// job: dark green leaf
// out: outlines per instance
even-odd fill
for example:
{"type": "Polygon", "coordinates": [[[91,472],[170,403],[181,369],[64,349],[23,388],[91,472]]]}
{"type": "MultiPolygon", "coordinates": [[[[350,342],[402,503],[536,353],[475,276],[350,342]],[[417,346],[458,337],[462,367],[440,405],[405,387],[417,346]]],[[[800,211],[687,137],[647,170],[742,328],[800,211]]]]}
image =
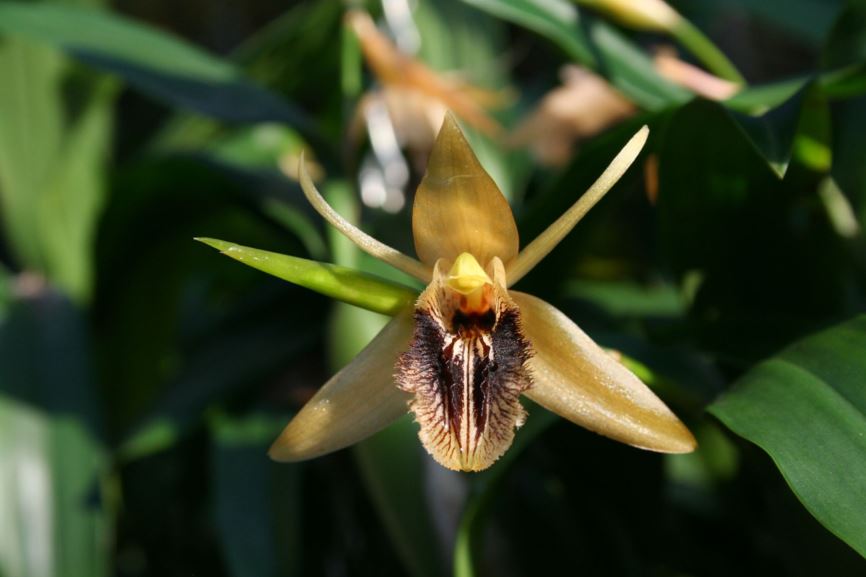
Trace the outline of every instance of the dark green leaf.
{"type": "Polygon", "coordinates": [[[804,101],[811,86],[806,85],[780,105],[758,116],[752,116],[732,111],[731,114],[739,126],[747,136],[749,142],[764,159],[780,179],[784,176],[788,167],[804,101]]]}
{"type": "Polygon", "coordinates": [[[658,209],[660,244],[666,263],[694,293],[690,314],[693,327],[704,335],[703,347],[745,360],[756,361],[832,317],[847,314],[852,302],[846,296],[849,270],[842,242],[828,222],[824,207],[818,202],[813,177],[800,171],[780,181],[770,170],[727,111],[717,104],[698,100],[675,113],[665,131],[659,151],[659,188],[658,209]]]}
{"type": "Polygon", "coordinates": [[[285,577],[299,574],[302,551],[301,466],[278,464],[267,458],[267,449],[289,419],[256,413],[240,416],[218,413],[210,421],[212,444],[212,475],[214,484],[213,507],[222,548],[232,577],[285,577]]]}
{"type": "Polygon", "coordinates": [[[866,491],[866,388],[862,385],[866,370],[866,316],[862,316],[802,340],[751,370],[737,382],[733,388],[710,407],[710,411],[736,433],[763,448],[775,462],[792,489],[810,512],[831,531],[866,557],[866,491]]]}
{"type": "Polygon", "coordinates": [[[174,105],[225,120],[240,122],[275,121],[292,125],[300,129],[310,129],[304,115],[283,99],[251,83],[233,66],[181,40],[142,24],[108,13],[53,4],[5,2],[0,5],[0,33],[17,35],[44,42],[63,50],[95,68],[117,75],[143,92],[174,105]]]}
{"type": "Polygon", "coordinates": [[[866,96],[835,102],[831,105],[832,139],[832,176],[849,201],[862,226],[866,226],[866,162],[864,162],[864,151],[866,151],[866,96]]]}

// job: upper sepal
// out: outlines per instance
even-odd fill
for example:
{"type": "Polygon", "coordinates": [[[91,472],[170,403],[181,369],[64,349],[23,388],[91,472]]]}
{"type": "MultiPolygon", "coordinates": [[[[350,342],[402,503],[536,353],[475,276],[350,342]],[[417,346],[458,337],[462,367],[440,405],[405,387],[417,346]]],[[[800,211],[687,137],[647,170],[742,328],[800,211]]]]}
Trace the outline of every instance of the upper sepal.
{"type": "Polygon", "coordinates": [[[431,153],[426,172],[415,196],[412,221],[416,251],[421,261],[431,267],[441,258],[454,262],[461,253],[470,253],[484,266],[495,256],[506,262],[517,255],[519,247],[518,233],[510,206],[493,180],[480,164],[450,112],[446,116],[431,153]]]}

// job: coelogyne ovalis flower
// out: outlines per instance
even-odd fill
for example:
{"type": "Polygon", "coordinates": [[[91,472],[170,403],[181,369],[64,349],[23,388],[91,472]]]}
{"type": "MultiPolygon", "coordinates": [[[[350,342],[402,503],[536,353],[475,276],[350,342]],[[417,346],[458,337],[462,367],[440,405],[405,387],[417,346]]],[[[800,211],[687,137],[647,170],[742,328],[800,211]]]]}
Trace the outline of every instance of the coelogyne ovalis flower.
{"type": "Polygon", "coordinates": [[[482,168],[453,118],[448,114],[436,141],[425,176],[415,196],[412,221],[417,260],[388,247],[351,225],[324,201],[301,164],[301,183],[306,196],[320,214],[366,252],[423,281],[427,285],[413,306],[401,311],[353,361],[329,380],[292,420],[270,450],[271,457],[282,462],[309,459],[353,444],[384,428],[409,410],[415,415],[422,444],[438,463],[453,470],[477,471],[491,466],[508,448],[527,414],[520,402],[521,395],[590,430],[643,449],[674,453],[693,451],[697,443],[687,428],[637,377],[595,343],[563,313],[536,297],[508,289],[530,271],[613,185],[632,163],[647,140],[648,129],[644,126],[626,145],[588,192],[534,241],[520,251],[516,226],[509,205],[489,175],[482,168]]]}

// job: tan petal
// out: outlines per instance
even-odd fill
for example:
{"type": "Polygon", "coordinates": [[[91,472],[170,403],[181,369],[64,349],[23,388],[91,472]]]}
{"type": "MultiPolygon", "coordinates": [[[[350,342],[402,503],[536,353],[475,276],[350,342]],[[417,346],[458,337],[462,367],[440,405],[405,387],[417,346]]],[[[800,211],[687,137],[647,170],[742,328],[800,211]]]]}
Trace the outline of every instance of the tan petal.
{"type": "Polygon", "coordinates": [[[617,182],[635,160],[646,142],[649,132],[648,126],[643,126],[628,142],[592,186],[561,216],[520,252],[516,258],[510,261],[504,257],[509,287],[513,285],[524,276],[554,248],[573,228],[583,217],[617,182]]]}
{"type": "Polygon", "coordinates": [[[447,114],[431,153],[426,173],[417,191],[414,203],[412,220],[416,251],[422,262],[431,267],[440,257],[453,262],[462,252],[469,252],[484,266],[496,255],[506,262],[516,256],[519,248],[518,234],[510,206],[492,179],[481,166],[452,115],[447,114]]]}
{"type": "Polygon", "coordinates": [[[631,372],[602,349],[567,317],[551,305],[535,297],[511,290],[511,297],[519,306],[524,332],[535,352],[529,363],[534,385],[524,394],[540,405],[588,429],[611,438],[641,448],[666,453],[685,453],[695,449],[696,441],[690,432],[659,398],[631,372]]]}
{"type": "Polygon", "coordinates": [[[400,270],[425,282],[429,282],[431,275],[431,270],[420,262],[394,249],[375,239],[352,224],[336,212],[319,193],[307,172],[303,151],[300,157],[300,166],[299,171],[300,183],[306,197],[317,212],[361,249],[378,259],[383,261],[400,270]]]}
{"type": "Polygon", "coordinates": [[[349,364],[328,381],[291,421],[270,449],[269,454],[275,460],[288,462],[309,459],[341,449],[367,438],[390,424],[408,411],[407,404],[411,396],[397,388],[393,376],[395,364],[399,355],[408,348],[413,332],[412,311],[406,310],[394,317],[360,354],[349,364]]]}

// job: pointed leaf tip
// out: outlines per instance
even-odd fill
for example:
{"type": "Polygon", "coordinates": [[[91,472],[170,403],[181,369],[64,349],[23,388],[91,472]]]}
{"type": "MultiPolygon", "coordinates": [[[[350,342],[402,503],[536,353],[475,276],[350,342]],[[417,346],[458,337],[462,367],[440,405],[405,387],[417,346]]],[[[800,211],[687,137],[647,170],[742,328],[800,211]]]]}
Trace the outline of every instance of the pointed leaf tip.
{"type": "Polygon", "coordinates": [[[193,240],[201,243],[211,247],[221,252],[225,252],[229,248],[233,246],[238,246],[232,243],[222,240],[205,237],[194,237],[193,240]]]}

